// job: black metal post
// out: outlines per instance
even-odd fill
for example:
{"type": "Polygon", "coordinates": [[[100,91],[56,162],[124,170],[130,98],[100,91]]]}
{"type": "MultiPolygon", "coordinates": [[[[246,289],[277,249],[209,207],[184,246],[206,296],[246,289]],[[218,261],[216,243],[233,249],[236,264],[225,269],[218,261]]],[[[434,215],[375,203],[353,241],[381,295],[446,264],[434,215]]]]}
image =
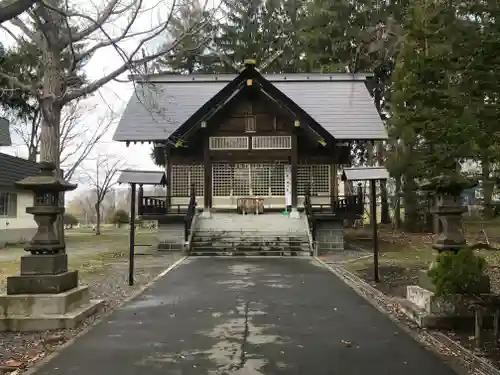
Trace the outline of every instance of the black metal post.
{"type": "Polygon", "coordinates": [[[135,245],[135,216],[136,194],[136,184],[131,182],[131,195],[130,218],[130,233],[129,237],[130,241],[129,256],[129,278],[128,282],[130,286],[134,285],[134,267],[135,245]]]}
{"type": "Polygon", "coordinates": [[[374,278],[374,282],[379,282],[379,272],[378,249],[378,236],[377,221],[376,204],[377,206],[376,199],[376,180],[370,180],[371,200],[371,223],[372,229],[373,251],[373,256],[374,278]]]}

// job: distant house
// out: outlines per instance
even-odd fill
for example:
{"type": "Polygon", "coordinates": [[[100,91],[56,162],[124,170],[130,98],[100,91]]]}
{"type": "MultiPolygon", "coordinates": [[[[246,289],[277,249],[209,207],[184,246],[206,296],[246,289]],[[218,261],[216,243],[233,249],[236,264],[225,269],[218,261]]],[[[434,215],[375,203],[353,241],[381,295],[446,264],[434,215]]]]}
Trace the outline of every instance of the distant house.
{"type": "Polygon", "coordinates": [[[21,158],[2,153],[0,153],[0,247],[8,243],[15,243],[30,240],[34,234],[37,227],[32,215],[26,213],[26,207],[33,206],[33,194],[28,192],[22,191],[16,189],[14,183],[24,178],[37,173],[39,169],[38,164],[21,158]]]}

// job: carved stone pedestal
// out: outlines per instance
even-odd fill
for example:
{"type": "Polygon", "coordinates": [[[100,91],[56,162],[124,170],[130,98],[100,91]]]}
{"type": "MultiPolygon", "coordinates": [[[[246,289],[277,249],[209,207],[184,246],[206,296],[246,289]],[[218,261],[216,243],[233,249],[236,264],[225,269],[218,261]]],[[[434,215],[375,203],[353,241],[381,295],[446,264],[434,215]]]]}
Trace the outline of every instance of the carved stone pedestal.
{"type": "Polygon", "coordinates": [[[59,196],[61,192],[75,189],[76,185],[69,184],[60,178],[55,176],[55,167],[49,163],[40,163],[40,173],[36,176],[28,177],[16,183],[17,188],[33,191],[35,196],[34,201],[34,206],[26,209],[27,213],[33,214],[38,226],[38,231],[24,250],[32,254],[21,257],[20,275],[7,278],[7,294],[0,295],[0,331],[40,331],[73,328],[86,317],[94,313],[101,306],[102,301],[90,300],[88,287],[78,286],[78,271],[68,271],[68,260],[65,250],[64,238],[59,238],[54,229],[54,223],[58,215],[64,214],[64,208],[59,207],[59,196]]]}
{"type": "Polygon", "coordinates": [[[32,255],[26,255],[21,258],[21,271],[20,275],[7,278],[7,294],[0,295],[0,331],[40,331],[73,328],[86,317],[93,314],[101,306],[102,301],[90,300],[88,287],[78,286],[78,271],[68,271],[67,254],[60,254],[32,255]]]}
{"type": "Polygon", "coordinates": [[[87,317],[95,313],[101,306],[104,301],[98,300],[90,300],[88,286],[81,286],[61,293],[53,294],[28,294],[0,295],[0,331],[40,331],[75,328],[79,323],[87,317]]]}

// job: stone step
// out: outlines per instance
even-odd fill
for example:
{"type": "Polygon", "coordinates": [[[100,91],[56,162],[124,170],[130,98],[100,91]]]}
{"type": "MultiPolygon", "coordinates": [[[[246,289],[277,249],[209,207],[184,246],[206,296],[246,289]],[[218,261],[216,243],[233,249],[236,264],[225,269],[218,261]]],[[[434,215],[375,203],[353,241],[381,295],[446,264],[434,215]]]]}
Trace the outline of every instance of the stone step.
{"type": "Polygon", "coordinates": [[[158,242],[157,249],[160,251],[179,251],[183,249],[183,244],[179,242],[177,243],[160,242],[159,244],[158,242]]]}
{"type": "Polygon", "coordinates": [[[224,243],[208,243],[192,243],[192,249],[203,249],[226,250],[231,250],[266,251],[309,251],[310,247],[308,243],[304,243],[292,245],[288,244],[246,244],[237,242],[232,244],[224,243]]]}
{"type": "Polygon", "coordinates": [[[206,236],[229,237],[241,236],[246,237],[307,237],[307,232],[302,230],[280,231],[265,230],[253,231],[236,231],[214,230],[196,230],[195,233],[196,236],[206,236]]]}
{"type": "Polygon", "coordinates": [[[286,251],[268,250],[270,251],[262,250],[246,250],[248,251],[240,250],[225,250],[203,249],[195,248],[191,250],[190,255],[195,256],[311,256],[313,252],[307,251],[286,251]]]}
{"type": "Polygon", "coordinates": [[[287,243],[291,244],[300,243],[309,243],[309,239],[306,237],[297,237],[293,238],[289,237],[272,237],[268,238],[256,237],[224,237],[220,238],[214,237],[199,237],[195,235],[192,239],[192,242],[206,242],[229,243],[233,243],[237,242],[244,243],[287,243]]]}

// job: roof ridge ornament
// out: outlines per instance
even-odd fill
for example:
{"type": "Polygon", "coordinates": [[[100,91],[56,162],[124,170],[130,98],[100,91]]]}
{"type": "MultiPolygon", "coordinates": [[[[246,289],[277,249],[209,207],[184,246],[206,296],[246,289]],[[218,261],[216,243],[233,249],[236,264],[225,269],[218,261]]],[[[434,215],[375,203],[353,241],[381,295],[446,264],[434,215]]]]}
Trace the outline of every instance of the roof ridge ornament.
{"type": "Polygon", "coordinates": [[[251,58],[249,59],[245,59],[244,62],[245,68],[248,68],[255,69],[257,64],[256,59],[251,58]]]}

